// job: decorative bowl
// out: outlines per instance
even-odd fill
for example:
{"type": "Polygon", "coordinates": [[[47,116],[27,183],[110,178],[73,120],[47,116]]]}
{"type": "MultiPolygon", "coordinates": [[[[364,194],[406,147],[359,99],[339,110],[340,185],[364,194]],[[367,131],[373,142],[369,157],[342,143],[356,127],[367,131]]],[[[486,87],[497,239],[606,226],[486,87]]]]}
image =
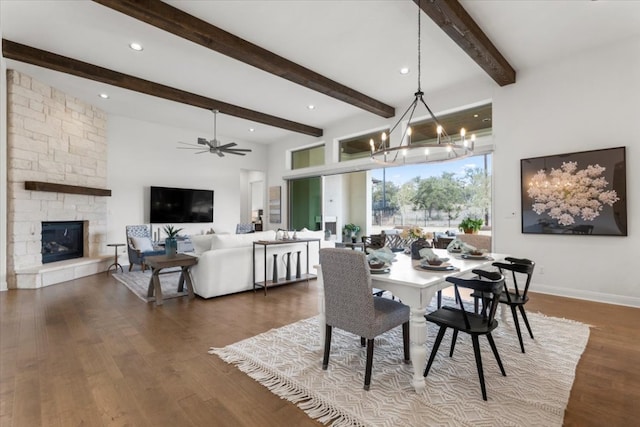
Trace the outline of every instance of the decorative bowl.
{"type": "Polygon", "coordinates": [[[431,265],[432,266],[441,266],[439,265],[443,264],[444,260],[438,258],[436,259],[426,259],[427,264],[431,265]]]}
{"type": "Polygon", "coordinates": [[[373,262],[370,261],[369,263],[369,267],[372,269],[380,269],[384,267],[386,263],[377,261],[373,262]]]}
{"type": "Polygon", "coordinates": [[[485,253],[479,250],[472,250],[468,252],[470,253],[468,254],[475,256],[481,256],[485,253]]]}

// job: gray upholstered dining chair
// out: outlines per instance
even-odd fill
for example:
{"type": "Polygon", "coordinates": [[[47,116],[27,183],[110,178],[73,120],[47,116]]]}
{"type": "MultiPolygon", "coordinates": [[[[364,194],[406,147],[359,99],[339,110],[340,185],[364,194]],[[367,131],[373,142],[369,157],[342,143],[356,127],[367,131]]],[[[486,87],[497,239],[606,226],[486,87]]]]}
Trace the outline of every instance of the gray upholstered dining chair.
{"type": "Polygon", "coordinates": [[[359,251],[347,251],[340,249],[326,248],[320,250],[319,254],[324,286],[326,322],[326,328],[323,364],[323,370],[327,370],[329,360],[332,328],[336,327],[359,336],[366,341],[367,349],[367,354],[364,384],[364,389],[369,390],[371,378],[374,344],[374,338],[383,333],[402,324],[403,335],[404,360],[408,363],[410,359],[409,350],[409,319],[410,311],[409,307],[399,302],[385,298],[377,297],[372,294],[371,278],[365,254],[359,251]]]}

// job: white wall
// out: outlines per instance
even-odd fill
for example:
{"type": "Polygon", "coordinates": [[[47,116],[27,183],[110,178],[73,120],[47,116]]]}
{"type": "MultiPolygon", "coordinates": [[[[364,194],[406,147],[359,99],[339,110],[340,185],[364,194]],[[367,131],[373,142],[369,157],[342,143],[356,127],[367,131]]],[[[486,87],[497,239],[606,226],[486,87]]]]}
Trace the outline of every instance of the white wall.
{"type": "Polygon", "coordinates": [[[189,142],[206,135],[193,131],[140,121],[118,116],[110,116],[108,132],[108,186],[113,192],[108,201],[108,241],[113,242],[124,242],[126,224],[148,224],[149,186],[158,186],[214,190],[214,223],[180,224],[188,234],[198,234],[213,227],[216,232],[228,232],[233,233],[241,215],[241,194],[247,195],[248,190],[241,187],[241,171],[246,169],[265,172],[266,148],[261,145],[237,141],[240,146],[254,150],[243,157],[229,155],[222,158],[208,153],[195,155],[191,150],[177,150],[178,141],[189,142]]]}
{"type": "MultiPolygon", "coordinates": [[[[0,56],[0,154],[0,190],[3,190],[0,194],[0,291],[7,290],[7,254],[6,250],[8,245],[7,238],[7,161],[8,154],[7,151],[7,113],[6,115],[7,104],[6,60],[0,56]]],[[[0,28],[0,36],[3,34],[0,28]]]]}
{"type": "MultiPolygon", "coordinates": [[[[489,100],[493,102],[494,174],[494,251],[532,258],[538,265],[532,290],[586,299],[640,306],[640,276],[631,270],[640,246],[640,236],[633,226],[640,217],[640,201],[637,197],[640,166],[635,117],[640,108],[640,39],[636,39],[578,54],[536,69],[518,70],[517,83],[503,88],[483,80],[445,89],[438,93],[425,95],[426,101],[438,115],[451,109],[489,100]],[[520,159],[537,156],[611,147],[627,146],[627,181],[629,237],[533,235],[522,235],[520,228],[520,159]]],[[[327,144],[327,165],[315,173],[337,171],[336,138],[393,125],[397,119],[384,120],[364,113],[347,119],[326,130],[324,137],[317,139],[295,136],[269,148],[269,165],[268,185],[282,185],[281,176],[294,175],[285,166],[286,151],[297,146],[323,141],[327,144]]],[[[365,161],[351,163],[350,171],[362,169],[365,161]]],[[[396,106],[398,112],[403,106],[396,106]]]]}
{"type": "Polygon", "coordinates": [[[640,110],[640,37],[626,42],[576,55],[534,70],[518,72],[517,83],[497,91],[493,102],[494,140],[496,148],[494,159],[494,226],[494,244],[497,251],[529,257],[537,262],[537,271],[534,277],[535,289],[557,294],[640,306],[640,276],[630,269],[637,262],[640,237],[636,227],[640,218],[640,204],[638,184],[640,180],[640,153],[637,135],[637,115],[640,110]],[[626,146],[629,237],[535,235],[521,234],[520,213],[520,159],[547,155],[612,147],[626,146]]]}

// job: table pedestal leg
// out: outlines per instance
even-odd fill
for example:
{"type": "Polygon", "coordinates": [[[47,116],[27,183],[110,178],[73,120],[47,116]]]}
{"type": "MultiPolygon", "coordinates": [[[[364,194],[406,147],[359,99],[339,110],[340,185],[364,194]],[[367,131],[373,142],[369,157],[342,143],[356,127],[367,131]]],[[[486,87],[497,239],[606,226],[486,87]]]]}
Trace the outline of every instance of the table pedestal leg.
{"type": "Polygon", "coordinates": [[[148,291],[147,295],[149,298],[155,296],[156,301],[156,305],[163,305],[163,298],[162,291],[159,279],[159,275],[160,269],[152,268],[152,275],[149,284],[148,291]]]}
{"type": "Polygon", "coordinates": [[[183,292],[185,282],[186,283],[188,295],[190,299],[196,298],[193,291],[193,286],[190,274],[189,267],[187,266],[183,266],[180,276],[178,288],[178,292],[183,292]]]}
{"type": "Polygon", "coordinates": [[[419,392],[424,389],[426,385],[423,374],[426,364],[427,351],[426,346],[427,330],[426,319],[424,318],[425,312],[425,307],[411,307],[410,322],[410,354],[413,367],[413,377],[411,383],[415,390],[419,392]]]}

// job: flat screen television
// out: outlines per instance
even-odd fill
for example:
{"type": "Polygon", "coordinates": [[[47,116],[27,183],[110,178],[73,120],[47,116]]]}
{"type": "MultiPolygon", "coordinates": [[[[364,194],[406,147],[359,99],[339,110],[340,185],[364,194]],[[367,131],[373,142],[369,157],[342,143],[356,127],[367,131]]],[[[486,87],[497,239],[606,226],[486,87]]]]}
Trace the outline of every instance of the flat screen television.
{"type": "Polygon", "coordinates": [[[154,224],[171,223],[209,223],[213,222],[213,212],[214,192],[210,190],[187,189],[179,188],[160,187],[150,186],[150,223],[154,224]]]}

